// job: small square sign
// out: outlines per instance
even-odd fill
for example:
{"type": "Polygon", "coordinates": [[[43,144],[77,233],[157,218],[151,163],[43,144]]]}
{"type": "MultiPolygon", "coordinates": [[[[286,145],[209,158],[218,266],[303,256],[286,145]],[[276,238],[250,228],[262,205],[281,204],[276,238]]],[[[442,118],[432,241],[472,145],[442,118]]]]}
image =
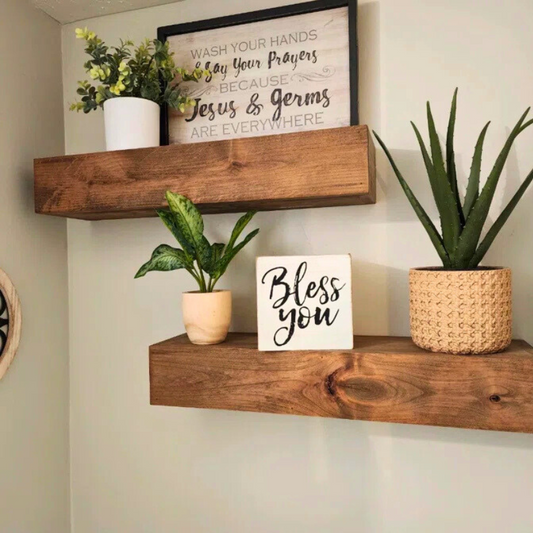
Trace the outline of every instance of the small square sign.
{"type": "Polygon", "coordinates": [[[352,288],[351,255],[330,255],[328,256],[293,256],[261,257],[257,258],[257,294],[259,351],[266,351],[353,349],[352,288]]]}

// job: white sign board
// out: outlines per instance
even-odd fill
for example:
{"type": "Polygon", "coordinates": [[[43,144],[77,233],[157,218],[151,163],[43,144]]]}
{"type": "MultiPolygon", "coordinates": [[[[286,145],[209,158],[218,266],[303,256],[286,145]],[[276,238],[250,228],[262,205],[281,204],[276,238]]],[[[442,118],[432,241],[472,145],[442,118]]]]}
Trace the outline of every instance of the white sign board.
{"type": "Polygon", "coordinates": [[[333,256],[295,256],[261,257],[257,258],[257,294],[259,351],[269,351],[347,349],[353,348],[352,291],[351,257],[347,255],[333,256]]]}
{"type": "Polygon", "coordinates": [[[182,84],[188,95],[196,100],[197,105],[183,114],[170,109],[168,119],[170,144],[189,143],[349,126],[351,122],[350,49],[349,10],[347,6],[281,18],[200,31],[166,35],[177,66],[189,69],[200,68],[208,70],[212,73],[198,83],[190,82],[182,84]]]}

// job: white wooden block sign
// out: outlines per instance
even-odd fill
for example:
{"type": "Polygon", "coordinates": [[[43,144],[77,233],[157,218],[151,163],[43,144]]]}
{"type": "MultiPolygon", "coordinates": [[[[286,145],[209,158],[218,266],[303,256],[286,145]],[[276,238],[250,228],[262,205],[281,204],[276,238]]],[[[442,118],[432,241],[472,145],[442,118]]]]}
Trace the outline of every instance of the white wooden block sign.
{"type": "Polygon", "coordinates": [[[331,255],[329,256],[293,256],[261,257],[257,258],[257,291],[259,351],[325,350],[332,349],[353,349],[352,290],[351,256],[347,255],[331,255]]]}

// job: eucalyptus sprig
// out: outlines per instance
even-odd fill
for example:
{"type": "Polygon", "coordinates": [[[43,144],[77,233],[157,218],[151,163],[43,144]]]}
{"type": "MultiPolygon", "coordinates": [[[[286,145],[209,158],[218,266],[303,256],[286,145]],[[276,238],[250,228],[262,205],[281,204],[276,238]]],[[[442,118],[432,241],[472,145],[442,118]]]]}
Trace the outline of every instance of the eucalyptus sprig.
{"type": "Polygon", "coordinates": [[[457,105],[457,89],[453,97],[447,132],[445,156],[443,153],[429,102],[427,104],[427,114],[430,145],[428,150],[420,133],[415,124],[411,123],[418,141],[435,201],[440,215],[441,233],[435,226],[405,180],[386,146],[379,136],[374,132],[376,138],[383,149],[410,203],[429,236],[446,269],[455,270],[475,269],[480,264],[491,245],[533,180],[533,169],[528,175],[508,204],[482,239],[482,234],[501,174],[514,142],[521,132],[533,124],[533,120],[526,121],[529,108],[521,117],[511,132],[483,186],[480,186],[481,166],[484,141],[490,122],[486,124],[479,136],[474,152],[470,174],[463,200],[459,190],[455,160],[454,139],[457,105]]]}
{"type": "Polygon", "coordinates": [[[87,113],[102,107],[107,100],[117,97],[136,97],[154,101],[160,105],[167,104],[172,108],[184,112],[189,107],[196,105],[196,101],[184,94],[180,87],[181,82],[197,82],[210,72],[198,68],[191,72],[175,65],[174,53],[170,51],[168,42],[146,39],[137,47],[131,40],[121,41],[119,47],[109,47],[93,32],[86,29],[77,28],[76,33],[78,39],[83,39],[86,43],[85,51],[91,58],[83,64],[92,81],[85,80],[78,82],[77,93],[82,100],[71,105],[69,109],[87,113]]]}
{"type": "Polygon", "coordinates": [[[135,278],[140,278],[153,271],[170,271],[185,269],[197,282],[202,293],[213,292],[218,281],[225,273],[230,263],[241,250],[259,233],[259,229],[252,231],[240,242],[236,244],[243,231],[257,212],[248,212],[239,219],[232,233],[228,244],[218,243],[211,244],[204,235],[204,222],[200,213],[192,201],[184,196],[167,191],[166,197],[170,210],[158,210],[157,214],[179,243],[182,248],[174,248],[165,244],[158,246],[154,251],[150,260],[143,265],[136,274],[135,278]]]}

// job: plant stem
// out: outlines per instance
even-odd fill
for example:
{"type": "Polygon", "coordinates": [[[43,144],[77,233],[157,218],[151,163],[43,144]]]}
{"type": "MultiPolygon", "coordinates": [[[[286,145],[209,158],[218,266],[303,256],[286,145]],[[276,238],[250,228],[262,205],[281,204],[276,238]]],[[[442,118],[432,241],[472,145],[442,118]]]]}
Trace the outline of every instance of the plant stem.
{"type": "Polygon", "coordinates": [[[209,292],[205,279],[205,277],[202,269],[200,267],[200,273],[202,284],[202,292],[209,292]]]}
{"type": "Polygon", "coordinates": [[[146,84],[148,76],[150,72],[151,66],[154,60],[154,57],[153,54],[148,64],[148,66],[145,73],[144,78],[144,83],[146,84]]]}
{"type": "Polygon", "coordinates": [[[198,264],[198,268],[197,270],[196,265],[194,265],[195,278],[199,286],[200,290],[200,292],[208,292],[208,291],[204,275],[202,269],[200,268],[198,264]]]}
{"type": "Polygon", "coordinates": [[[194,269],[190,269],[189,272],[201,288],[201,281],[197,273],[194,269]]]}

